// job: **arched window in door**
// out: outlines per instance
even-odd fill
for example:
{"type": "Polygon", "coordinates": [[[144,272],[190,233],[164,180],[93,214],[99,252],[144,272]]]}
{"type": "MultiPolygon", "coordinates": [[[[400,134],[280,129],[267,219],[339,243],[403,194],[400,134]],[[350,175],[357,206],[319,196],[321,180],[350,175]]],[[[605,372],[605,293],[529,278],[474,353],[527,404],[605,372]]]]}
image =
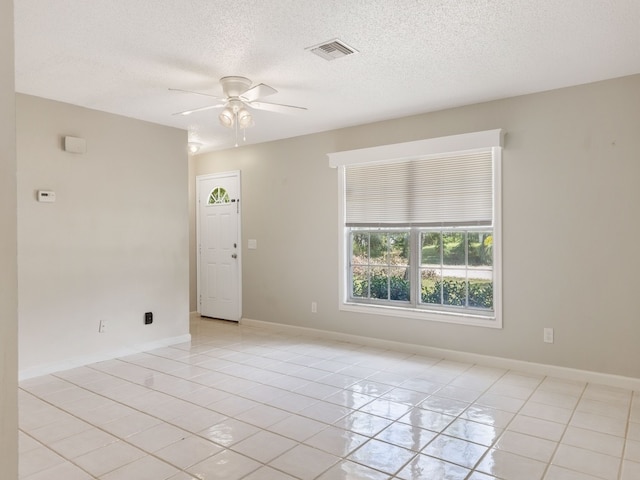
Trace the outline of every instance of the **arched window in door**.
{"type": "Polygon", "coordinates": [[[227,204],[231,202],[229,195],[225,188],[221,187],[214,187],[210,193],[208,199],[208,205],[223,204],[227,204]]]}

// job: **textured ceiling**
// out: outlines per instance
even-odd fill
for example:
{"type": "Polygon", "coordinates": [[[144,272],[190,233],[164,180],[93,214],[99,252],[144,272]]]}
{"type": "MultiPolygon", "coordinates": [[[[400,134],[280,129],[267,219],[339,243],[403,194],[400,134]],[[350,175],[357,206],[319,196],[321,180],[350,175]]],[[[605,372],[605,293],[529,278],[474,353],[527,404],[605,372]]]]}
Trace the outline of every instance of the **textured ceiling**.
{"type": "Polygon", "coordinates": [[[221,95],[218,78],[230,75],[244,76],[279,90],[266,101],[308,107],[308,111],[292,115],[254,110],[255,126],[247,130],[247,143],[256,143],[616,77],[640,73],[640,0],[251,0],[15,0],[16,91],[188,130],[190,139],[204,144],[203,151],[233,147],[234,133],[218,124],[216,109],[181,117],[171,114],[211,104],[207,97],[168,90],[174,88],[221,95]],[[342,40],[360,53],[329,62],[304,49],[335,38],[342,40]]]}

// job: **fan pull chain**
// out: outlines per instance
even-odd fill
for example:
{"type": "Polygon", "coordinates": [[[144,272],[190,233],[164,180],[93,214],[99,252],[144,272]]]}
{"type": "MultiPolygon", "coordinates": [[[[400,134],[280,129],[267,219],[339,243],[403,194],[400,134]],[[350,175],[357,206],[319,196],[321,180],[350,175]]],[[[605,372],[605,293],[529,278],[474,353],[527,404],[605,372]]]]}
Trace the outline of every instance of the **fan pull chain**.
{"type": "Polygon", "coordinates": [[[234,121],[235,127],[235,147],[238,147],[238,115],[236,110],[235,115],[235,123],[234,121]]]}

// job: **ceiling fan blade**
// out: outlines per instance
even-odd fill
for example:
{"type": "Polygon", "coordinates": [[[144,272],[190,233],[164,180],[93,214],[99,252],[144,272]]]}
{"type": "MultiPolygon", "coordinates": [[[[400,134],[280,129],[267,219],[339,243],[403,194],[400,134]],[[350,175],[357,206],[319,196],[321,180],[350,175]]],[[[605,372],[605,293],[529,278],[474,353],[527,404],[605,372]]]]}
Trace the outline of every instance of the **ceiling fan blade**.
{"type": "Polygon", "coordinates": [[[250,102],[249,105],[253,108],[280,113],[289,113],[297,111],[305,111],[308,109],[305,107],[293,106],[289,105],[279,104],[267,102],[250,102]]]}
{"type": "Polygon", "coordinates": [[[200,92],[186,90],[173,88],[169,88],[169,91],[174,91],[186,93],[195,94],[217,99],[223,99],[225,98],[221,97],[214,95],[209,94],[200,92]]]}
{"type": "Polygon", "coordinates": [[[222,108],[226,104],[222,103],[221,104],[211,105],[195,109],[175,113],[172,115],[180,115],[185,116],[189,115],[193,113],[204,111],[217,108],[222,108]]]}
{"type": "Polygon", "coordinates": [[[265,84],[261,83],[250,88],[240,95],[240,99],[247,102],[251,102],[260,98],[275,94],[277,90],[265,84]]]}

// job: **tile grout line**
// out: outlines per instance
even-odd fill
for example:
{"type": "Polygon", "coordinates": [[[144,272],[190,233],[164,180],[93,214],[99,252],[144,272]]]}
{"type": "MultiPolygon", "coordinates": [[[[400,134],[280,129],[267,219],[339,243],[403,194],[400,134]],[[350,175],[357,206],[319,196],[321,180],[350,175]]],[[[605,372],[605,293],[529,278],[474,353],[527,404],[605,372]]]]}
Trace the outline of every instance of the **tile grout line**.
{"type": "Polygon", "coordinates": [[[630,427],[631,419],[631,415],[636,395],[634,391],[631,391],[631,399],[627,413],[627,419],[625,429],[623,448],[621,453],[621,457],[618,472],[617,479],[622,480],[622,476],[624,472],[624,465],[625,457],[627,449],[628,436],[630,427]]]}
{"type": "MultiPolygon", "coordinates": [[[[557,442],[552,454],[549,459],[543,473],[542,480],[546,476],[550,468],[553,464],[553,461],[562,443],[562,439],[564,438],[574,416],[577,408],[585,393],[589,385],[586,381],[578,397],[569,417],[569,418],[564,426],[562,434],[557,442]]],[[[571,471],[575,471],[576,470],[567,469],[571,471]]],[[[585,473],[583,472],[576,472],[579,473],[585,473]]]]}

